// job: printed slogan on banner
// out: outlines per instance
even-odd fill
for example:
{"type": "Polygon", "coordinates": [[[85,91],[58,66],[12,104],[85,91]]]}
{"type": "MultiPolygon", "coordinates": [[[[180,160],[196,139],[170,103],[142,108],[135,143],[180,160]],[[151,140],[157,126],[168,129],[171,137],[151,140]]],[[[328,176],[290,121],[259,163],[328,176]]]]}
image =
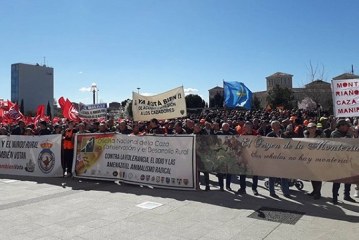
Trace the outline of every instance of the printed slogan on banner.
{"type": "Polygon", "coordinates": [[[118,134],[87,134],[85,135],[78,135],[76,141],[76,155],[75,170],[76,176],[87,178],[94,178],[112,180],[117,180],[134,184],[149,185],[166,188],[194,190],[196,186],[196,182],[194,144],[194,136],[173,137],[157,136],[145,136],[141,137],[135,136],[129,136],[118,134]]]}
{"type": "Polygon", "coordinates": [[[0,174],[36,176],[43,177],[57,177],[62,176],[61,155],[61,135],[35,136],[24,136],[12,135],[10,136],[0,136],[0,174]]]}
{"type": "Polygon", "coordinates": [[[334,113],[336,117],[352,117],[359,116],[359,79],[347,79],[343,80],[332,80],[333,103],[334,113]]]}
{"type": "Polygon", "coordinates": [[[164,93],[153,96],[144,96],[134,92],[133,93],[132,105],[133,117],[135,121],[148,121],[153,118],[162,119],[168,119],[184,117],[187,115],[185,98],[184,91],[183,87],[179,87],[172,90],[168,91],[164,93]]]}
{"type": "Polygon", "coordinates": [[[342,182],[359,182],[359,146],[356,139],[308,139],[304,138],[298,139],[291,139],[271,138],[251,136],[214,136],[197,136],[196,141],[196,153],[199,164],[198,168],[202,171],[263,176],[272,177],[297,178],[307,180],[335,181],[342,182]]]}

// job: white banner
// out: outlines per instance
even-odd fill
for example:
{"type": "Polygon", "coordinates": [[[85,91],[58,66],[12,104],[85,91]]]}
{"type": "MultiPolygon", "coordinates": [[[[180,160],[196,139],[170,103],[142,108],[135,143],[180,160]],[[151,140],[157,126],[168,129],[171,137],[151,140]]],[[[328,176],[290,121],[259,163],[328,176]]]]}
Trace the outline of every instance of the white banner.
{"type": "Polygon", "coordinates": [[[63,172],[61,164],[61,143],[62,135],[30,136],[24,136],[12,135],[10,136],[0,136],[0,174],[36,176],[45,177],[58,177],[63,175],[63,172]]]}
{"type": "Polygon", "coordinates": [[[99,104],[91,104],[87,105],[81,104],[78,106],[80,107],[79,112],[79,117],[83,119],[89,119],[87,120],[102,118],[102,117],[106,117],[107,111],[107,104],[105,103],[101,103],[99,104]]]}
{"type": "Polygon", "coordinates": [[[336,117],[352,117],[359,116],[359,79],[347,79],[343,80],[332,80],[333,103],[334,113],[336,117]]]}
{"type": "Polygon", "coordinates": [[[196,176],[195,145],[194,136],[190,135],[172,136],[128,136],[120,134],[76,134],[76,140],[75,153],[76,161],[74,161],[75,176],[86,178],[93,178],[107,180],[117,180],[129,183],[143,185],[149,185],[164,188],[191,190],[196,189],[196,176]]]}
{"type": "Polygon", "coordinates": [[[148,121],[153,118],[162,119],[167,119],[184,117],[187,115],[185,98],[184,91],[183,87],[179,87],[161,94],[156,95],[152,96],[144,96],[137,93],[133,92],[132,105],[133,117],[135,121],[148,121]]]}

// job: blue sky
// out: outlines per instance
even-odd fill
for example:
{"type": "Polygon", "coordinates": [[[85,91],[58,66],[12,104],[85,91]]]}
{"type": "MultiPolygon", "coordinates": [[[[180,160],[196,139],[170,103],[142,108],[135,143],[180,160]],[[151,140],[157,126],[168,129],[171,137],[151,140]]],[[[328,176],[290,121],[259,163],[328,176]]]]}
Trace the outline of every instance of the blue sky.
{"type": "Polygon", "coordinates": [[[64,96],[75,102],[92,103],[92,94],[86,90],[93,82],[99,86],[99,102],[121,101],[131,97],[133,92],[139,87],[142,94],[157,94],[182,85],[189,92],[198,94],[208,101],[208,89],[222,85],[222,81],[241,81],[254,92],[266,90],[265,77],[279,71],[294,75],[294,87],[301,87],[310,81],[309,63],[320,68],[324,67],[324,80],[330,81],[335,76],[350,71],[353,63],[355,73],[359,73],[359,52],[357,11],[359,7],[359,1],[353,0],[336,1],[316,0],[288,1],[270,0],[239,0],[233,1],[217,0],[72,0],[52,1],[48,0],[0,0],[0,7],[0,79],[2,86],[0,90],[0,98],[10,99],[10,67],[12,63],[43,64],[45,56],[47,65],[53,67],[55,72],[55,99],[64,96]]]}

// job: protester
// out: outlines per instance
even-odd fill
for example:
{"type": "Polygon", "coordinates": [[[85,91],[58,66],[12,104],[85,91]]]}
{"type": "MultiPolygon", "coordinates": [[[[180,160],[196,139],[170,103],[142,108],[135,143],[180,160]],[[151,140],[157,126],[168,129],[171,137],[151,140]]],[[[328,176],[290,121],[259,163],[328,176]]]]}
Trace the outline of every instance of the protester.
{"type": "MultiPolygon", "coordinates": [[[[315,123],[311,122],[307,124],[307,130],[304,131],[304,137],[307,138],[320,138],[322,137],[322,133],[318,130],[317,131],[317,126],[315,123]]],[[[313,189],[314,190],[307,195],[312,196],[313,196],[314,199],[317,200],[321,198],[321,192],[322,182],[320,181],[311,181],[313,189]]]]}
{"type": "MultiPolygon", "coordinates": [[[[250,121],[246,121],[243,126],[243,130],[241,135],[254,135],[254,136],[258,135],[256,131],[253,129],[253,125],[250,121]]],[[[240,175],[240,189],[236,192],[239,194],[246,194],[246,175],[240,175]]],[[[258,195],[257,187],[258,185],[258,176],[252,176],[252,190],[254,195],[258,195]]]]}
{"type": "MultiPolygon", "coordinates": [[[[208,135],[208,133],[202,129],[200,124],[199,123],[195,123],[193,129],[193,134],[198,135],[208,135]]],[[[209,191],[210,190],[209,179],[209,172],[205,171],[203,172],[204,176],[205,186],[205,191],[209,191]]],[[[201,156],[197,156],[197,162],[199,166],[197,167],[200,169],[204,168],[204,166],[200,164],[203,164],[201,160],[201,156]]],[[[198,172],[198,180],[199,178],[200,172],[198,172]]]]}
{"type": "MultiPolygon", "coordinates": [[[[280,122],[276,120],[275,120],[271,122],[271,126],[272,130],[271,132],[267,134],[267,137],[282,137],[282,132],[280,122]]],[[[288,198],[291,198],[291,196],[289,192],[289,183],[288,179],[284,178],[280,178],[280,182],[282,191],[284,196],[288,198]]],[[[279,198],[279,197],[275,192],[275,186],[276,178],[274,177],[269,177],[269,186],[270,196],[275,198],[279,198]]]]}
{"type": "MultiPolygon", "coordinates": [[[[228,191],[232,191],[231,186],[231,181],[232,175],[229,173],[217,173],[218,181],[220,188],[221,191],[224,191],[224,185],[223,180],[224,182],[224,177],[226,177],[226,188],[228,191]]],[[[222,126],[221,130],[216,133],[216,135],[233,135],[233,134],[230,130],[229,124],[226,122],[225,121],[222,125],[222,126]]]]}
{"type": "MultiPolygon", "coordinates": [[[[331,138],[353,138],[353,136],[349,131],[349,130],[351,126],[349,122],[344,119],[341,119],[337,121],[336,128],[331,134],[331,138]]],[[[338,183],[334,182],[332,190],[333,196],[332,202],[336,205],[338,204],[338,198],[339,194],[338,194],[340,186],[340,183],[338,183]]],[[[351,184],[345,184],[344,191],[344,200],[351,202],[357,202],[352,198],[350,196],[350,192],[351,184]]]]}
{"type": "Polygon", "coordinates": [[[117,125],[117,129],[118,133],[128,135],[132,133],[132,129],[130,129],[127,125],[126,121],[125,120],[121,120],[119,124],[117,125]]]}
{"type": "Polygon", "coordinates": [[[18,125],[12,130],[11,135],[23,135],[25,134],[25,130],[26,126],[24,122],[25,121],[19,120],[18,123],[18,125]]]}
{"type": "Polygon", "coordinates": [[[74,153],[74,141],[75,133],[77,132],[75,128],[74,127],[75,123],[71,121],[69,122],[68,123],[68,128],[65,130],[63,138],[63,152],[64,154],[63,159],[64,163],[63,166],[64,176],[67,177],[72,175],[72,168],[74,153]]]}
{"type": "Polygon", "coordinates": [[[152,134],[163,134],[165,133],[164,129],[160,126],[159,121],[155,118],[154,118],[150,120],[149,125],[149,133],[152,134]]]}
{"type": "Polygon", "coordinates": [[[39,126],[38,136],[39,135],[50,135],[51,133],[50,129],[47,126],[47,122],[45,121],[40,121],[39,126]]]}

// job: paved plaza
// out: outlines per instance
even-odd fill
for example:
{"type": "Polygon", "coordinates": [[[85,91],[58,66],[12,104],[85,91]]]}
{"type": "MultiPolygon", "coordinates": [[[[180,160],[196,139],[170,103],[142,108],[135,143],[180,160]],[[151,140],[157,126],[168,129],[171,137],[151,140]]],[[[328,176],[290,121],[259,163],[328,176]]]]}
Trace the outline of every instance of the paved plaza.
{"type": "MultiPolygon", "coordinates": [[[[223,239],[345,239],[357,239],[359,235],[359,203],[343,202],[343,186],[341,186],[338,206],[331,204],[331,183],[324,183],[322,191],[323,197],[319,200],[313,200],[303,192],[291,187],[293,199],[284,198],[279,188],[276,189],[280,199],[274,199],[270,197],[262,179],[259,183],[259,196],[253,196],[250,186],[246,189],[248,194],[240,196],[228,191],[221,192],[216,185],[216,177],[211,175],[211,191],[179,191],[92,180],[83,180],[67,178],[36,178],[0,175],[0,239],[8,240],[13,239],[25,240],[30,239],[79,239],[141,239],[145,240],[158,239],[204,239],[208,240],[223,239]]],[[[304,190],[311,191],[310,182],[305,182],[304,190]]],[[[238,183],[235,179],[231,189],[238,190],[238,183]]],[[[354,186],[352,186],[352,196],[354,192],[354,186]]]]}

